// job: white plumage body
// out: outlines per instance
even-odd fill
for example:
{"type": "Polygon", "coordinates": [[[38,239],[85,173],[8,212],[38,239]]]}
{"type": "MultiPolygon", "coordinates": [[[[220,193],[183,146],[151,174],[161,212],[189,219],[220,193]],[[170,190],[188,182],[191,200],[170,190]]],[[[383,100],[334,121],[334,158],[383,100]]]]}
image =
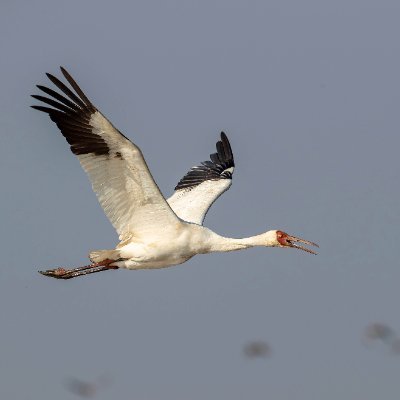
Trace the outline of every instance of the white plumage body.
{"type": "Polygon", "coordinates": [[[121,242],[116,248],[122,258],[127,260],[117,262],[113,264],[121,268],[133,269],[154,268],[161,268],[181,264],[197,254],[203,253],[207,253],[207,244],[212,236],[212,232],[206,228],[197,225],[181,222],[162,231],[160,235],[156,235],[150,239],[149,236],[142,238],[138,237],[131,237],[128,243],[121,242]]]}

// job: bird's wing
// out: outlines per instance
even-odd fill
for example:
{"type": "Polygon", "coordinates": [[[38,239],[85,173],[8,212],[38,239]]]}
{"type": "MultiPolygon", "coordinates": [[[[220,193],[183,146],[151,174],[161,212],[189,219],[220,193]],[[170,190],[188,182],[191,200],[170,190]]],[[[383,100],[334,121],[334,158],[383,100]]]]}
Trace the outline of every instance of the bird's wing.
{"type": "Polygon", "coordinates": [[[62,73],[68,82],[73,91],[53,75],[47,74],[48,78],[63,94],[41,85],[36,86],[50,97],[33,95],[34,98],[52,107],[36,106],[31,107],[49,114],[50,118],[55,122],[88,175],[102,208],[120,236],[120,240],[125,240],[133,235],[138,236],[163,232],[164,227],[179,224],[179,220],[167,203],[153,179],[139,148],[113,126],[108,119],[101,114],[85,95],[67,71],[61,67],[62,73]]]}
{"type": "Polygon", "coordinates": [[[234,169],[234,160],[232,150],[228,139],[225,133],[221,131],[221,140],[216,143],[217,153],[211,154],[210,157],[211,161],[205,161],[189,170],[187,174],[181,179],[176,187],[173,195],[167,201],[177,216],[186,221],[202,225],[206,214],[211,206],[220,195],[230,188],[232,181],[232,176],[234,169]]]}

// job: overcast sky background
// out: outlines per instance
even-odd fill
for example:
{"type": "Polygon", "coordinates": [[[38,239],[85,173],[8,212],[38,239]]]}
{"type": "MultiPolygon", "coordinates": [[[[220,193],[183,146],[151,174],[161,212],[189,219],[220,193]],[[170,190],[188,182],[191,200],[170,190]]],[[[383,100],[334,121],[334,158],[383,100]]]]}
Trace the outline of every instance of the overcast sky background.
{"type": "Polygon", "coordinates": [[[100,387],[95,399],[183,400],[296,399],[352,400],[399,399],[400,390],[400,360],[383,343],[363,343],[364,327],[373,322],[384,322],[400,335],[399,245],[400,203],[399,179],[400,113],[400,4],[397,0],[269,1],[202,0],[198,1],[2,1],[0,8],[1,89],[0,94],[1,254],[0,282],[0,398],[10,400],[33,399],[60,400],[77,398],[65,385],[71,377],[93,382],[106,375],[110,384],[100,387]],[[37,269],[86,265],[89,250],[114,247],[118,236],[100,208],[85,175],[55,125],[46,116],[30,108],[36,84],[49,85],[45,71],[60,76],[59,65],[65,66],[97,107],[142,150],[160,188],[167,197],[188,168],[208,158],[222,129],[230,138],[237,166],[232,188],[212,207],[205,224],[223,235],[241,237],[276,228],[320,243],[319,256],[280,249],[254,249],[234,253],[199,256],[180,266],[156,271],[112,271],[63,282],[38,275],[37,269]],[[272,350],[270,358],[250,359],[244,356],[243,347],[251,340],[267,341],[272,350]]]}

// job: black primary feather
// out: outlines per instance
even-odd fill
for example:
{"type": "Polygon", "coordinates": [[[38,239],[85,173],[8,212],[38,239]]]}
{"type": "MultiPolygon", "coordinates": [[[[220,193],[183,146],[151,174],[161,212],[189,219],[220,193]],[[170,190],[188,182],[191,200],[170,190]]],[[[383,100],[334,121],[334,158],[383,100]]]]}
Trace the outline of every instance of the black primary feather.
{"type": "Polygon", "coordinates": [[[51,89],[41,85],[36,86],[50,97],[35,95],[31,97],[55,108],[34,105],[32,108],[49,114],[51,120],[55,122],[70,145],[72,152],[76,155],[87,154],[104,155],[109,154],[109,148],[105,140],[100,136],[94,133],[90,121],[93,114],[98,111],[86,96],[78,85],[68,72],[62,67],[60,67],[64,76],[75,92],[75,93],[56,77],[48,73],[46,75],[50,80],[65,96],[51,89]]]}
{"type": "Polygon", "coordinates": [[[235,167],[232,150],[229,141],[225,133],[221,131],[221,140],[216,143],[217,152],[210,155],[211,161],[204,161],[198,166],[193,167],[189,171],[179,182],[175,188],[175,190],[186,189],[192,188],[207,180],[232,179],[232,172],[227,169],[235,167]]]}

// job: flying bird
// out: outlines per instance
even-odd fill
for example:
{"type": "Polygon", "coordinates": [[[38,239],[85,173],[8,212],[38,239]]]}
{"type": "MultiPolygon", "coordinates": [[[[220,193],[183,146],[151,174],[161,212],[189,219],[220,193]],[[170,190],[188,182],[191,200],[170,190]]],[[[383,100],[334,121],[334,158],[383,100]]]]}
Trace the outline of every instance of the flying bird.
{"type": "Polygon", "coordinates": [[[230,188],[235,164],[230,142],[223,131],[216,145],[217,152],[210,155],[210,159],[190,169],[178,183],[172,196],[168,199],[164,198],[150,172],[140,149],[127,137],[114,127],[111,123],[91,102],[68,72],[61,66],[61,71],[69,86],[51,74],[45,74],[60,92],[41,85],[36,86],[48,96],[36,95],[31,96],[47,105],[32,105],[34,109],[47,113],[51,120],[55,122],[89,177],[94,191],[102,208],[119,235],[119,243],[114,249],[90,251],[89,256],[92,264],[73,269],[59,268],[39,272],[44,275],[60,279],[66,279],[106,270],[124,268],[132,270],[162,268],[180,264],[199,254],[240,250],[256,246],[293,248],[316,254],[313,250],[301,245],[318,246],[312,242],[292,236],[280,230],[271,230],[255,236],[239,239],[223,237],[202,225],[207,212],[216,199],[230,188]]]}

